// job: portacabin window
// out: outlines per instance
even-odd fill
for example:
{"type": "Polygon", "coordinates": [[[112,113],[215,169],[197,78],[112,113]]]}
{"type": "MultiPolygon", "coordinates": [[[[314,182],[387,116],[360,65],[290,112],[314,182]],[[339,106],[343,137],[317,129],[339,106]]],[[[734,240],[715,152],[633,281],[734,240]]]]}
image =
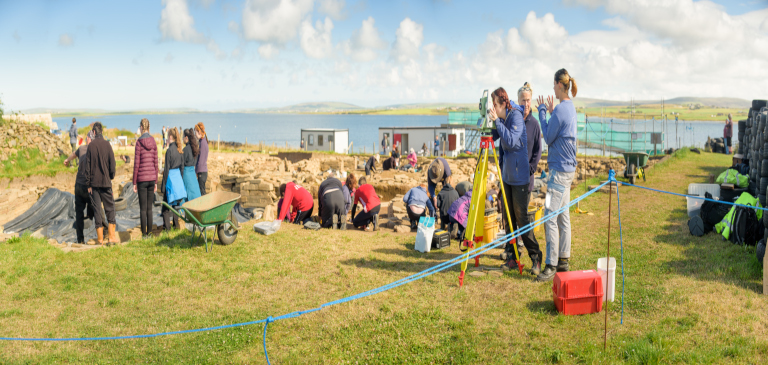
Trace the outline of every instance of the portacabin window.
{"type": "Polygon", "coordinates": [[[314,144],[314,136],[313,134],[309,134],[308,137],[308,144],[309,146],[313,146],[314,144]]]}
{"type": "Polygon", "coordinates": [[[323,146],[323,135],[319,134],[318,137],[318,146],[323,146]]]}

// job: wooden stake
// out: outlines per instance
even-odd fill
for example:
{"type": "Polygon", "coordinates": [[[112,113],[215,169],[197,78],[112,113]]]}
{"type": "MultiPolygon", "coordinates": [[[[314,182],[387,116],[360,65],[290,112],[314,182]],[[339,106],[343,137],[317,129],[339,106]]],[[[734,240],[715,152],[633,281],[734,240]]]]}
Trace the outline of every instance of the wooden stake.
{"type": "MultiPolygon", "coordinates": [[[[605,313],[604,336],[604,351],[607,350],[607,330],[608,312],[607,310],[608,296],[609,268],[610,251],[611,225],[611,218],[612,196],[612,190],[614,182],[612,180],[609,184],[609,197],[608,236],[607,245],[606,268],[605,298],[605,303],[603,309],[605,313]]],[[[618,190],[618,184],[617,187],[618,190]]]]}

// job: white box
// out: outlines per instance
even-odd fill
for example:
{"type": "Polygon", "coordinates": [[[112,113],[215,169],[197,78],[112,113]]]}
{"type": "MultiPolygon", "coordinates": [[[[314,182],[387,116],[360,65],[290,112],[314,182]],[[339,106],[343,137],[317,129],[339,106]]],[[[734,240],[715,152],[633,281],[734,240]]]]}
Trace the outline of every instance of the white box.
{"type": "MultiPolygon", "coordinates": [[[[720,192],[720,185],[716,184],[689,184],[688,191],[688,195],[692,195],[697,196],[704,197],[706,192],[708,192],[712,195],[714,199],[719,200],[720,192]]],[[[691,198],[687,198],[687,208],[688,216],[691,217],[698,215],[700,211],[702,203],[706,200],[700,199],[691,198]]]]}

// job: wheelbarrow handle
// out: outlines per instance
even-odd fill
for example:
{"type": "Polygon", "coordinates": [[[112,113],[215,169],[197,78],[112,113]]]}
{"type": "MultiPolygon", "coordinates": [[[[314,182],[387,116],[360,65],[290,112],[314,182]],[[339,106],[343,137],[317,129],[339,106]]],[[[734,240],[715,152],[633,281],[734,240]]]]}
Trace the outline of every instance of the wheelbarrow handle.
{"type": "Polygon", "coordinates": [[[181,210],[182,209],[178,210],[175,209],[164,201],[158,201],[154,202],[155,207],[156,206],[164,205],[166,207],[174,214],[183,220],[187,223],[192,223],[187,220],[186,215],[182,216],[180,212],[181,210]]]}

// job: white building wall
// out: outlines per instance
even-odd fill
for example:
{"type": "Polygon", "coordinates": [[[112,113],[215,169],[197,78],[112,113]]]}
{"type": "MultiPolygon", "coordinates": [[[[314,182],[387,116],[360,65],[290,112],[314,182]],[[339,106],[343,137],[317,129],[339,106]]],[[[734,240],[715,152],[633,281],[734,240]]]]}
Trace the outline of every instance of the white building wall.
{"type": "MultiPolygon", "coordinates": [[[[388,154],[394,145],[394,134],[399,134],[408,135],[408,145],[402,147],[414,148],[417,152],[421,150],[424,144],[426,143],[430,156],[433,153],[435,137],[445,134],[445,138],[446,148],[445,152],[448,157],[457,157],[460,152],[464,149],[466,142],[466,131],[462,128],[452,128],[427,127],[423,128],[410,129],[398,128],[379,128],[377,152],[381,154],[388,154]],[[456,149],[447,151],[448,135],[456,133],[456,149]],[[388,137],[390,149],[386,153],[382,150],[381,141],[387,133],[388,137]],[[464,134],[463,141],[461,134],[464,134]]],[[[407,155],[407,149],[403,148],[402,153],[407,155]]],[[[443,148],[441,145],[440,149],[442,152],[443,148]]]]}

